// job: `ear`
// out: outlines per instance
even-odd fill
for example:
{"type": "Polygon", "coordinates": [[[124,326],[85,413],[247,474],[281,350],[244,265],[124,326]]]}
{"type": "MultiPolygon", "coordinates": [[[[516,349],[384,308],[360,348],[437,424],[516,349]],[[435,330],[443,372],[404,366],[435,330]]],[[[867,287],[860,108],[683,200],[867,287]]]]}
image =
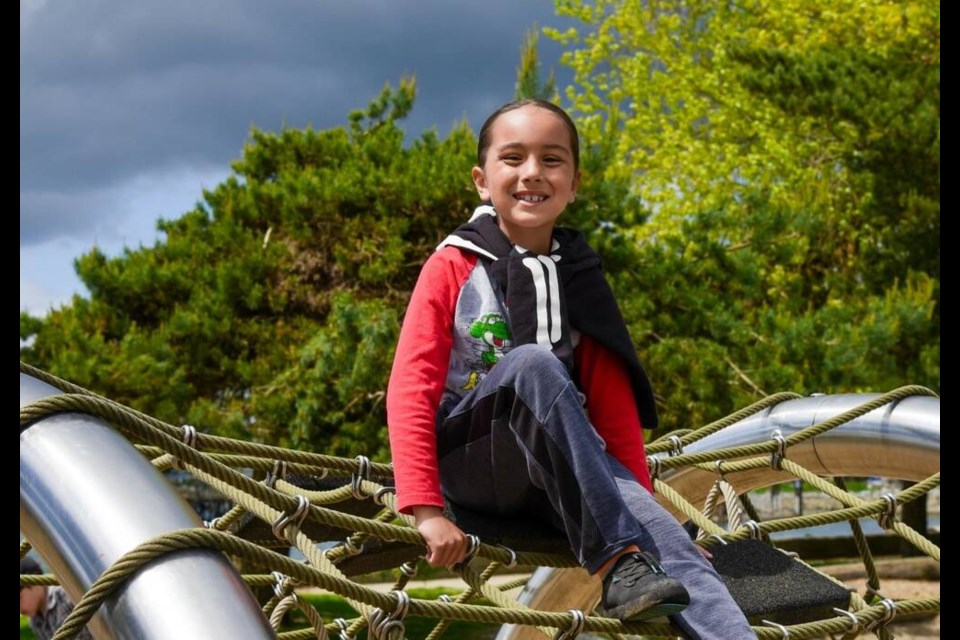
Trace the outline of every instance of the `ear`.
{"type": "Polygon", "coordinates": [[[482,201],[486,201],[490,200],[490,195],[483,169],[478,166],[474,166],[471,172],[471,176],[476,187],[480,198],[482,201]]]}
{"type": "Polygon", "coordinates": [[[572,189],[571,202],[575,200],[577,191],[579,187],[581,178],[581,173],[578,169],[574,176],[572,185],[572,189]]]}

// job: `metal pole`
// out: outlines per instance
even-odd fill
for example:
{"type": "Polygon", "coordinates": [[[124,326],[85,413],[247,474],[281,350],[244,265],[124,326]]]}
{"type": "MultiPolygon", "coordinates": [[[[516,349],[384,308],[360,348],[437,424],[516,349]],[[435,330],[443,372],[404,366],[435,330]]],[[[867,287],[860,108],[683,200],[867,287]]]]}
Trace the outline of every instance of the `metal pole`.
{"type": "MultiPolygon", "coordinates": [[[[75,602],[114,561],[144,541],[169,531],[201,525],[199,518],[164,478],[133,446],[102,421],[81,413],[51,415],[20,430],[20,530],[59,577],[68,594],[75,602]]],[[[208,550],[186,550],[172,553],[142,568],[108,599],[88,625],[97,640],[111,639],[268,638],[276,637],[242,578],[222,554],[208,550]]],[[[60,391],[28,375],[20,373],[20,407],[60,391]]]]}

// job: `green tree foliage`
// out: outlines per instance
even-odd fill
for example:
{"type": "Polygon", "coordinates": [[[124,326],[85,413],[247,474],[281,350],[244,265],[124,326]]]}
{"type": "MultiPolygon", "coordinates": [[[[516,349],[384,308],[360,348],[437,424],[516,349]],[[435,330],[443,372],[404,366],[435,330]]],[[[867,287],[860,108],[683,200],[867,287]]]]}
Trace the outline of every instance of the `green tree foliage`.
{"type": "Polygon", "coordinates": [[[881,56],[854,48],[823,48],[799,55],[767,50],[745,50],[735,57],[748,66],[742,82],[752,93],[765,97],[785,113],[815,118],[844,140],[840,162],[862,186],[866,196],[854,220],[857,225],[856,249],[863,257],[862,262],[872,267],[862,275],[874,289],[915,269],[939,278],[940,270],[940,68],[923,56],[923,47],[911,41],[881,56]]]}
{"type": "Polygon", "coordinates": [[[859,206],[865,190],[849,176],[849,167],[839,161],[849,148],[846,125],[824,126],[822,115],[790,110],[758,93],[742,76],[751,69],[741,60],[744,50],[774,51],[801,56],[826,49],[860,51],[880,59],[908,54],[918,63],[939,66],[939,3],[934,0],[859,2],[851,0],[757,0],[747,3],[718,3],[711,0],[664,0],[649,2],[557,0],[560,13],[584,22],[582,30],[547,31],[569,47],[563,60],[573,68],[576,83],[567,90],[588,141],[611,138],[617,152],[613,170],[634,180],[634,189],[661,214],[657,232],[679,224],[684,215],[727,206],[746,191],[763,190],[773,206],[797,210],[814,208],[839,215],[859,206]]]}
{"type": "Polygon", "coordinates": [[[405,147],[404,133],[397,123],[413,106],[414,81],[405,79],[395,91],[389,87],[365,109],[351,113],[349,128],[289,130],[273,133],[254,130],[230,178],[205,195],[196,208],[177,219],[158,223],[166,238],[152,247],[129,250],[112,259],[95,249],[78,260],[75,267],[91,294],[49,314],[42,322],[21,314],[21,339],[33,336],[33,343],[20,353],[22,359],[162,419],[250,439],[341,454],[366,453],[387,457],[383,398],[401,314],[421,264],[444,234],[466,219],[476,200],[469,173],[475,151],[475,135],[462,123],[443,140],[430,130],[405,147]]]}
{"type": "MultiPolygon", "coordinates": [[[[562,13],[582,19],[585,28],[561,34],[577,82],[568,93],[581,126],[584,174],[576,203],[564,214],[565,223],[582,229],[600,253],[657,392],[666,427],[693,427],[776,390],[837,392],[885,389],[912,381],[939,389],[939,6],[926,3],[772,0],[730,6],[709,1],[601,2],[558,2],[562,13]]],[[[255,440],[344,454],[362,451],[386,458],[383,398],[399,321],[420,265],[442,237],[466,218],[477,197],[468,177],[477,141],[464,124],[443,139],[429,131],[405,146],[400,121],[413,105],[414,81],[405,80],[350,116],[348,128],[253,133],[232,175],[182,218],[159,223],[166,240],[110,259],[95,249],[76,263],[90,294],[40,320],[21,314],[21,358],[163,419],[255,440]]],[[[518,96],[542,95],[534,37],[527,37],[518,76],[518,96]]]]}
{"type": "Polygon", "coordinates": [[[939,386],[939,325],[934,320],[934,279],[917,272],[891,284],[882,294],[823,291],[823,280],[808,280],[811,237],[815,238],[821,222],[814,217],[799,221],[795,215],[759,208],[742,217],[718,211],[689,216],[678,232],[630,251],[627,267],[612,275],[634,337],[655,383],[667,427],[695,427],[775,391],[839,392],[884,390],[915,382],[939,386]]]}
{"type": "Polygon", "coordinates": [[[602,183],[622,186],[652,215],[608,225],[605,232],[619,246],[613,277],[633,332],[655,381],[668,426],[692,426],[774,390],[839,392],[882,389],[913,381],[939,389],[939,4],[929,1],[863,3],[809,0],[725,4],[706,1],[598,2],[558,1],[560,13],[580,20],[584,27],[551,34],[568,45],[565,62],[574,68],[576,83],[568,90],[589,151],[601,155],[602,183]]]}
{"type": "Polygon", "coordinates": [[[546,81],[541,80],[541,67],[538,54],[539,29],[535,27],[524,34],[521,49],[520,65],[517,70],[517,77],[515,99],[534,98],[548,100],[559,104],[559,95],[556,88],[554,74],[552,69],[546,81]]]}

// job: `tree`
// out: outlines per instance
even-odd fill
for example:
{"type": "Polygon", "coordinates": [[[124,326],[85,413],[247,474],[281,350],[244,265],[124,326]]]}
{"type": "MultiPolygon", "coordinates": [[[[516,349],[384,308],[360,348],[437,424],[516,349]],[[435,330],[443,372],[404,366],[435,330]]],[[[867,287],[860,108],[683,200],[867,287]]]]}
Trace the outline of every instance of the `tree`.
{"type": "Polygon", "coordinates": [[[549,33],[567,45],[564,61],[575,71],[575,84],[568,89],[589,155],[599,151],[604,184],[624,183],[648,215],[605,226],[606,236],[617,240],[619,269],[611,273],[639,348],[651,371],[668,425],[689,427],[776,389],[836,392],[879,389],[913,381],[939,389],[939,4],[929,1],[860,3],[805,0],[727,4],[704,1],[641,3],[598,0],[594,3],[558,1],[559,13],[582,20],[583,28],[549,33]]]}
{"type": "Polygon", "coordinates": [[[521,46],[521,52],[520,65],[517,70],[516,99],[533,98],[548,100],[559,104],[559,96],[556,89],[554,73],[551,71],[546,81],[541,80],[541,67],[538,55],[539,29],[535,27],[525,33],[521,46]]]}
{"type": "MultiPolygon", "coordinates": [[[[774,390],[839,392],[882,389],[913,381],[939,389],[939,8],[926,3],[856,5],[815,1],[721,5],[703,2],[560,4],[561,11],[584,19],[588,32],[553,34],[567,42],[577,84],[568,91],[581,127],[583,181],[563,223],[582,229],[601,256],[656,390],[666,426],[692,427],[774,390]]],[[[383,397],[400,318],[420,265],[441,238],[468,217],[476,198],[469,176],[477,140],[463,123],[442,140],[431,130],[406,147],[399,123],[413,105],[415,83],[406,79],[351,115],[346,129],[254,131],[230,177],[181,218],[159,222],[165,240],[111,259],[94,249],[76,263],[90,294],[40,320],[21,314],[21,358],[160,418],[249,439],[343,454],[370,453],[386,458],[383,397]]],[[[534,36],[527,39],[517,85],[541,89],[534,36]]]]}
{"type": "Polygon", "coordinates": [[[567,90],[588,141],[614,138],[618,155],[613,170],[634,180],[634,188],[658,214],[657,233],[679,223],[685,214],[735,205],[746,190],[765,192],[771,206],[796,210],[812,209],[839,214],[859,206],[863,191],[839,159],[848,148],[847,127],[826,127],[818,116],[786,111],[742,81],[745,65],[740,55],[744,50],[777,51],[798,56],[829,48],[862,51],[881,59],[906,47],[918,62],[939,66],[939,3],[932,0],[862,3],[845,0],[758,0],[748,3],[717,3],[710,0],[672,0],[644,3],[603,0],[593,2],[558,0],[558,12],[584,22],[583,30],[546,31],[569,47],[562,60],[574,69],[576,83],[567,90]]]}
{"type": "Polygon", "coordinates": [[[735,56],[748,66],[742,82],[753,94],[763,96],[786,114],[815,118],[825,127],[844,132],[844,149],[838,158],[854,180],[859,180],[866,192],[862,207],[856,212],[858,227],[856,249],[870,269],[862,274],[871,289],[877,289],[911,271],[922,271],[940,280],[940,67],[921,55],[924,47],[909,41],[882,56],[853,48],[820,48],[803,55],[765,50],[744,50],[735,56]]]}
{"type": "Polygon", "coordinates": [[[810,267],[804,263],[813,232],[805,227],[819,227],[819,220],[811,217],[801,223],[790,213],[758,208],[746,217],[722,211],[691,215],[676,233],[631,249],[624,268],[611,274],[634,338],[652,378],[667,428],[692,428],[719,417],[777,390],[830,393],[885,390],[916,381],[936,388],[939,382],[939,326],[933,322],[935,280],[919,272],[891,285],[881,294],[837,295],[830,291],[821,302],[813,295],[820,285],[803,277],[810,267]]]}
{"type": "Polygon", "coordinates": [[[181,217],[157,223],[166,237],[154,246],[128,250],[112,259],[95,249],[78,260],[75,267],[91,294],[51,313],[42,321],[21,315],[21,339],[33,336],[33,343],[21,351],[21,359],[172,423],[194,423],[198,428],[259,441],[335,453],[387,455],[383,396],[398,328],[398,320],[422,262],[445,233],[467,218],[476,198],[469,177],[476,140],[465,123],[454,128],[444,140],[429,130],[406,147],[399,123],[413,105],[415,81],[405,78],[396,90],[388,86],[366,109],[350,113],[349,128],[289,130],[273,133],[254,130],[229,179],[203,195],[203,201],[181,217]]]}

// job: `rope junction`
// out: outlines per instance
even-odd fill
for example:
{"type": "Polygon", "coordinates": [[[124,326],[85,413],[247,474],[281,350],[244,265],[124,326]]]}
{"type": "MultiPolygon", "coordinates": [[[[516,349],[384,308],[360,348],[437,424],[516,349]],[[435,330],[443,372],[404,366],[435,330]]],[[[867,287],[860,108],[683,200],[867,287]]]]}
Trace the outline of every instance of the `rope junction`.
{"type": "MultiPolygon", "coordinates": [[[[199,528],[174,531],[147,541],[122,557],[93,584],[54,637],[58,640],[74,637],[111,593],[143,565],[176,550],[194,548],[216,549],[267,572],[243,576],[249,587],[273,587],[273,595],[263,604],[263,612],[280,639],[355,638],[366,629],[370,638],[389,640],[405,637],[406,616],[428,617],[439,621],[427,638],[439,638],[453,620],[538,627],[548,637],[571,639],[585,633],[675,638],[678,632],[667,624],[621,622],[574,609],[564,612],[537,611],[520,604],[504,593],[525,583],[525,578],[495,588],[488,581],[501,567],[526,566],[576,567],[573,555],[516,549],[485,543],[471,535],[470,558],[453,569],[467,585],[460,595],[430,600],[411,598],[405,590],[416,569],[412,562],[426,552],[411,518],[396,511],[391,466],[359,457],[353,460],[211,436],[189,425],[176,427],[127,408],[21,362],[20,370],[64,392],[21,407],[20,428],[54,413],[81,412],[103,419],[124,434],[158,469],[181,468],[226,497],[234,506],[229,512],[199,528]],[[399,550],[407,555],[392,589],[386,594],[349,579],[352,564],[368,555],[368,547],[399,550]],[[340,595],[358,614],[354,619],[325,620],[295,589],[310,586],[340,595]],[[285,613],[295,608],[304,612],[309,626],[279,633],[285,613]],[[305,477],[328,480],[332,489],[301,489],[293,480],[305,477]],[[272,549],[295,546],[307,560],[300,563],[272,549]],[[242,470],[265,472],[266,478],[258,483],[242,470]],[[342,543],[321,551],[317,544],[337,539],[342,543]],[[481,597],[490,604],[470,604],[481,597]]],[[[864,632],[891,639],[888,624],[902,616],[940,613],[940,597],[894,601],[883,596],[875,564],[858,519],[871,517],[939,564],[940,548],[896,518],[896,506],[921,498],[941,484],[939,472],[901,492],[867,501],[845,490],[843,480],[822,477],[790,459],[790,448],[876,409],[914,395],[935,396],[927,388],[908,386],[889,392],[859,406],[785,437],[779,433],[766,442],[693,453],[683,451],[690,445],[745,418],[798,396],[784,393],[774,395],[700,429],[669,434],[647,445],[649,465],[658,494],[699,528],[698,543],[705,547],[751,539],[768,541],[771,533],[837,522],[849,522],[868,578],[864,595],[852,591],[848,609],[834,609],[834,617],[788,625],[768,621],[754,628],[759,638],[854,637],[864,632]],[[835,499],[841,507],[828,512],[761,521],[747,494],[739,495],[728,479],[735,474],[772,466],[835,499]],[[665,470],[692,467],[717,475],[702,508],[694,505],[659,477],[665,470]],[[713,521],[722,503],[726,506],[729,531],[713,521]]],[[[56,584],[56,577],[21,575],[21,586],[56,584]]],[[[21,558],[31,549],[26,541],[20,543],[21,558]]]]}

